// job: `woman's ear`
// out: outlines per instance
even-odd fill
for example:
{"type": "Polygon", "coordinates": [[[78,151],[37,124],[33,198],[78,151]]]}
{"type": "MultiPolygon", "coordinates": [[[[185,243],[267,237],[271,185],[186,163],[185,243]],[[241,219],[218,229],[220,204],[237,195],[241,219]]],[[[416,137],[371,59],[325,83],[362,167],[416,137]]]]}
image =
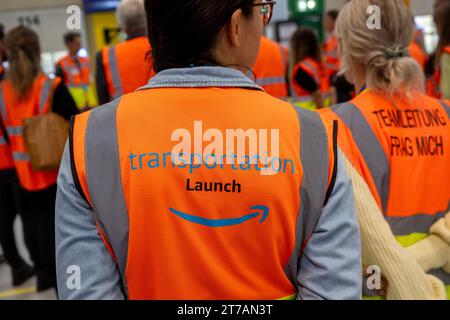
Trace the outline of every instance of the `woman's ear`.
{"type": "Polygon", "coordinates": [[[229,40],[232,47],[236,48],[240,46],[240,42],[239,40],[240,34],[242,30],[241,28],[241,24],[243,20],[243,16],[242,11],[240,8],[233,13],[229,23],[227,32],[228,34],[228,40],[229,40]]]}

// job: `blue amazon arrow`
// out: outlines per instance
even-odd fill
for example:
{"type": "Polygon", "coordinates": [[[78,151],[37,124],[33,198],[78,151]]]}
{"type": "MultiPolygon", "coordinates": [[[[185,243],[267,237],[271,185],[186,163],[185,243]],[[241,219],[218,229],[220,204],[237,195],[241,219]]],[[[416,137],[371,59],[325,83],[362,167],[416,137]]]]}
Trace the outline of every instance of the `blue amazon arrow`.
{"type": "Polygon", "coordinates": [[[238,225],[244,223],[261,215],[262,215],[260,222],[261,224],[266,220],[269,213],[269,208],[265,206],[254,206],[249,209],[253,211],[257,210],[259,212],[252,213],[239,218],[223,219],[208,219],[200,217],[187,214],[171,208],[169,208],[170,211],[181,218],[190,222],[210,227],[226,227],[238,225]]]}

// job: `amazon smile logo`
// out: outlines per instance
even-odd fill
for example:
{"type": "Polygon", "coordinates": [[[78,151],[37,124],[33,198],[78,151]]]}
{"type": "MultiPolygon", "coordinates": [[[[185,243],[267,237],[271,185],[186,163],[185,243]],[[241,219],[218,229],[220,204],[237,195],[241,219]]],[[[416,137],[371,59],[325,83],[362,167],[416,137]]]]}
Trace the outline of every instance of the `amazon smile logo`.
{"type": "Polygon", "coordinates": [[[193,223],[209,227],[214,227],[214,228],[235,226],[256,218],[261,216],[260,223],[263,223],[267,219],[269,212],[269,208],[266,206],[258,205],[250,207],[251,213],[238,218],[220,219],[209,219],[205,218],[184,213],[180,211],[170,208],[169,209],[171,212],[180,218],[193,223]]]}

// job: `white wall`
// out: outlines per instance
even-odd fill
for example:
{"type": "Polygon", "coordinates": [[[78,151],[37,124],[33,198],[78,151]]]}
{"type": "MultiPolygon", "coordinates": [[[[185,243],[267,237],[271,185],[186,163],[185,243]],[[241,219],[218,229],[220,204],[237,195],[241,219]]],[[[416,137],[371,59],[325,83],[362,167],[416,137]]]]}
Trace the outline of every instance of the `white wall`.
{"type": "Polygon", "coordinates": [[[0,0],[0,12],[6,10],[32,9],[38,8],[42,8],[59,6],[80,5],[82,4],[82,0],[0,0]]]}

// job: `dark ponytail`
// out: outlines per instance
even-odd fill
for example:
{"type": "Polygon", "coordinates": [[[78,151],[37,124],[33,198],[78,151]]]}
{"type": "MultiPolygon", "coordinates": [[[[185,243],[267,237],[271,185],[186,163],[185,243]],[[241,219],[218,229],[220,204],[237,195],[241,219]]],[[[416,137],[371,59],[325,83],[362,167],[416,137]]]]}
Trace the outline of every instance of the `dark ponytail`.
{"type": "Polygon", "coordinates": [[[253,0],[187,0],[179,1],[157,0],[145,0],[145,6],[147,19],[148,35],[152,48],[151,55],[155,71],[159,72],[166,69],[187,67],[193,64],[202,64],[215,63],[211,53],[220,32],[236,10],[242,9],[245,16],[251,17],[253,0]]]}

